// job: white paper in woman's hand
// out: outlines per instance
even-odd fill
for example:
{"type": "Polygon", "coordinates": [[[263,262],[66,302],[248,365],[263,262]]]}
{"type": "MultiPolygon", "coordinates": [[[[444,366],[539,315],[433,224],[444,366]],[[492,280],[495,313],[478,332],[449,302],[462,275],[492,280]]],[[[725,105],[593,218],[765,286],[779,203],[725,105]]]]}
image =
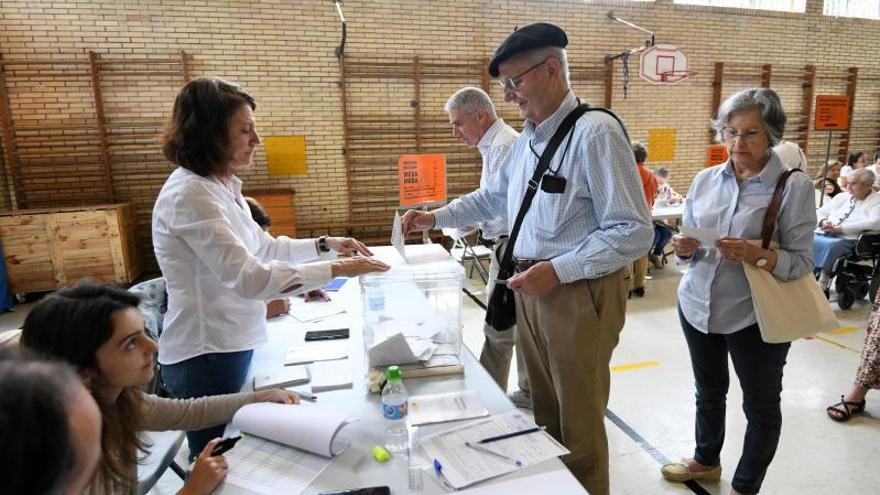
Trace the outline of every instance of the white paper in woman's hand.
{"type": "Polygon", "coordinates": [[[687,237],[700,241],[702,247],[714,247],[715,242],[721,237],[714,229],[681,226],[681,234],[687,237]]]}

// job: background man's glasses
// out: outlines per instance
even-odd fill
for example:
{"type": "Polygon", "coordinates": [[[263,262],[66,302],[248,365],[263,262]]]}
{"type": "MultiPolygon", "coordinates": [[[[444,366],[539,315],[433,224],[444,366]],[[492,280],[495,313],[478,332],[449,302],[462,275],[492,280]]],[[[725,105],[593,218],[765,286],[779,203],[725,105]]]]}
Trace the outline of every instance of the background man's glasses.
{"type": "Polygon", "coordinates": [[[547,59],[546,59],[532,66],[523,72],[513,77],[498,81],[501,86],[506,89],[513,91],[517,90],[522,81],[522,77],[533,70],[547,62],[547,59]]]}

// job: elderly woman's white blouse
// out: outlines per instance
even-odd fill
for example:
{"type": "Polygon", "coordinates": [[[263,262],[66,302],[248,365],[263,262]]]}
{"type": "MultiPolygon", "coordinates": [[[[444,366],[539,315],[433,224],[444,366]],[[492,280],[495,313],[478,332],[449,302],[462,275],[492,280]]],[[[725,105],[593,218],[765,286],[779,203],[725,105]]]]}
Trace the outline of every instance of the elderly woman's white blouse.
{"type": "Polygon", "coordinates": [[[817,212],[818,221],[827,220],[835,225],[839,225],[843,231],[842,237],[849,239],[857,239],[859,234],[867,230],[880,230],[880,193],[871,191],[863,200],[855,200],[849,192],[842,192],[823,205],[817,212]],[[842,225],[839,221],[844,218],[842,225]]]}

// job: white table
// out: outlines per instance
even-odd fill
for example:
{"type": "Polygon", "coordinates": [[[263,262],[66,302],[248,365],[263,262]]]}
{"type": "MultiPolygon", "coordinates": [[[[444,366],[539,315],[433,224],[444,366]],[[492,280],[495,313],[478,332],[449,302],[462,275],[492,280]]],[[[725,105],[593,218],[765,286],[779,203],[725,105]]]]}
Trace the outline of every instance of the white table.
{"type": "Polygon", "coordinates": [[[656,206],[651,210],[652,220],[660,220],[681,219],[683,216],[685,207],[683,203],[681,204],[674,205],[656,206]]]}
{"type": "MultiPolygon", "coordinates": [[[[364,377],[366,369],[362,335],[358,282],[354,279],[348,281],[340,292],[330,293],[333,299],[344,303],[349,312],[312,323],[301,323],[291,316],[282,316],[270,321],[268,331],[269,343],[255,351],[252,370],[269,370],[281,368],[287,347],[302,345],[305,331],[311,329],[350,327],[349,358],[353,369],[354,385],[352,389],[332,391],[319,394],[318,402],[325,405],[331,404],[350,412],[357,421],[343,429],[340,434],[351,441],[350,447],[342,454],[306,489],[305,494],[317,494],[326,490],[388,485],[393,495],[411,493],[408,484],[409,475],[406,455],[399,455],[382,465],[372,458],[372,446],[383,444],[385,427],[378,394],[368,394],[364,377]]],[[[463,354],[464,374],[404,380],[408,393],[414,395],[448,392],[469,389],[478,391],[487,408],[493,414],[506,412],[514,407],[505,394],[494,382],[472,354],[464,347],[463,354]]],[[[526,484],[548,488],[555,494],[585,494],[586,492],[559,459],[552,459],[507,475],[475,485],[464,492],[484,494],[517,492],[509,487],[511,481],[520,487],[526,484]]],[[[436,480],[432,471],[425,470],[422,476],[423,490],[418,493],[437,494],[445,493],[436,480]]],[[[457,422],[419,427],[418,437],[449,428],[457,422]]],[[[372,248],[377,255],[391,247],[372,248]]],[[[242,493],[225,488],[222,493],[242,493]]]]}

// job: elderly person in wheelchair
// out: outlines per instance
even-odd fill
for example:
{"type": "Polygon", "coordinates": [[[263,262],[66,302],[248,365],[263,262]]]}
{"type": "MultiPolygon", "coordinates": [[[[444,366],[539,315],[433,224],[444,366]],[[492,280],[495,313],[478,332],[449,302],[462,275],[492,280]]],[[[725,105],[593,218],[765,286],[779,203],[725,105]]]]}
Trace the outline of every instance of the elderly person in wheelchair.
{"type": "Polygon", "coordinates": [[[880,230],[880,193],[873,192],[872,186],[876,177],[872,171],[865,169],[855,169],[849,177],[846,192],[837,195],[817,211],[818,224],[814,238],[814,255],[815,267],[819,275],[819,283],[827,295],[831,281],[834,277],[834,264],[837,259],[853,253],[859,235],[863,232],[871,230],[880,230]]]}

